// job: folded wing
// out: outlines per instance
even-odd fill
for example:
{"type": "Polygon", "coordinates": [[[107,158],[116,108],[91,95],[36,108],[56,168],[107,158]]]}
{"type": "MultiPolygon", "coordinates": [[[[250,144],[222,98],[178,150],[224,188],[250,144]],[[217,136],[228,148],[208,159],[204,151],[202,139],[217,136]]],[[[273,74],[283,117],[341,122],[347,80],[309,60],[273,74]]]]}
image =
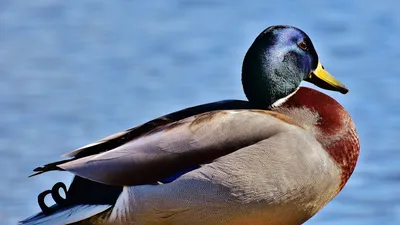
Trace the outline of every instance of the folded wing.
{"type": "Polygon", "coordinates": [[[46,172],[54,170],[61,170],[57,165],[80,158],[108,151],[116,148],[124,144],[149,133],[154,130],[160,128],[169,124],[186,118],[203,113],[218,110],[245,109],[253,108],[248,101],[234,100],[223,100],[225,101],[220,101],[196,106],[184,109],[155,119],[141,125],[112,135],[87,145],[66,154],[62,156],[73,157],[73,158],[50,163],[34,169],[35,174],[30,176],[34,176],[46,172]]]}
{"type": "Polygon", "coordinates": [[[272,112],[257,110],[223,110],[208,112],[194,116],[169,124],[111,150],[77,159],[58,165],[58,167],[71,172],[78,176],[108,185],[128,186],[152,183],[185,169],[210,162],[220,157],[273,136],[288,128],[289,124],[282,122],[282,117],[272,112]]]}

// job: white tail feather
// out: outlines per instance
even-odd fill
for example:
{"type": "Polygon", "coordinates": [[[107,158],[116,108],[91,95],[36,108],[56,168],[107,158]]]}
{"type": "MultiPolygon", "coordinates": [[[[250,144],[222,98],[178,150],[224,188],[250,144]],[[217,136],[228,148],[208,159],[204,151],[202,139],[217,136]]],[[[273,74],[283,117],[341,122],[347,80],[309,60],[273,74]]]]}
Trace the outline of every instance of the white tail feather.
{"type": "Polygon", "coordinates": [[[93,216],[100,213],[105,211],[111,207],[111,205],[78,205],[63,209],[62,209],[52,214],[48,215],[42,215],[40,214],[36,216],[31,217],[19,223],[21,225],[65,225],[73,223],[84,220],[93,216]]]}

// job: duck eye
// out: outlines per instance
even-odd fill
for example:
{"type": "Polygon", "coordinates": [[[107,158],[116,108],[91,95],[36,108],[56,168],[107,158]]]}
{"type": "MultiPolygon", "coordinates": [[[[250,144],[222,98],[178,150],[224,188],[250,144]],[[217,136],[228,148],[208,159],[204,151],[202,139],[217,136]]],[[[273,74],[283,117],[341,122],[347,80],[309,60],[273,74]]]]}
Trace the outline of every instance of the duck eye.
{"type": "Polygon", "coordinates": [[[305,51],[309,50],[308,49],[308,47],[305,41],[303,41],[299,43],[298,46],[299,48],[305,51]]]}

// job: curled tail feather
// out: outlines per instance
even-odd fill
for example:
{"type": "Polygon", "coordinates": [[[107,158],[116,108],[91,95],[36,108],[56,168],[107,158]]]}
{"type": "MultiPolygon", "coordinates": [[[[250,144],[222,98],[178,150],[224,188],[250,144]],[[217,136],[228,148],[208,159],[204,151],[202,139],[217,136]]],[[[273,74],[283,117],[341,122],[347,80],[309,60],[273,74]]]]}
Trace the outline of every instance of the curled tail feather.
{"type": "Polygon", "coordinates": [[[77,205],[61,209],[60,209],[50,215],[46,215],[42,212],[36,215],[19,222],[19,225],[64,225],[71,224],[85,220],[98,214],[104,212],[112,207],[111,205],[77,205]]]}
{"type": "Polygon", "coordinates": [[[38,204],[43,211],[18,223],[21,225],[55,225],[70,224],[83,221],[85,225],[87,220],[88,219],[99,214],[103,215],[111,209],[115,204],[122,191],[122,187],[110,186],[95,182],[79,177],[75,177],[67,192],[65,184],[61,182],[57,183],[49,190],[47,190],[38,195],[38,204]],[[57,204],[50,206],[45,205],[44,199],[49,193],[57,204]],[[66,198],[62,198],[60,194],[60,189],[62,189],[65,193],[66,198]]]}

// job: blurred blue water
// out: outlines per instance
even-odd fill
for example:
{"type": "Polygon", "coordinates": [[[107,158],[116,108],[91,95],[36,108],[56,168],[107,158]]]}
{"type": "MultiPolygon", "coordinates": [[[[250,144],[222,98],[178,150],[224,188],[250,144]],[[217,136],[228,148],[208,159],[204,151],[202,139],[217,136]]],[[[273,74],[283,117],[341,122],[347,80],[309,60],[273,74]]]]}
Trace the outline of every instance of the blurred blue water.
{"type": "Polygon", "coordinates": [[[382,0],[376,3],[359,0],[355,1],[340,0],[334,1],[274,1],[256,0],[231,3],[221,0],[206,0],[96,1],[65,1],[47,0],[23,1],[1,0],[0,6],[0,222],[8,225],[39,211],[36,201],[36,195],[60,180],[68,182],[72,177],[66,173],[52,173],[29,179],[32,168],[58,159],[59,155],[115,132],[141,123],[160,115],[193,105],[224,99],[244,99],[240,80],[241,62],[247,49],[259,32],[269,25],[288,24],[300,27],[310,35],[326,68],[351,88],[347,96],[328,92],[346,107],[356,123],[361,141],[361,154],[355,173],[339,196],[306,224],[334,224],[351,225],[400,224],[400,96],[399,92],[400,78],[400,28],[400,2],[395,0],[382,0]]]}

